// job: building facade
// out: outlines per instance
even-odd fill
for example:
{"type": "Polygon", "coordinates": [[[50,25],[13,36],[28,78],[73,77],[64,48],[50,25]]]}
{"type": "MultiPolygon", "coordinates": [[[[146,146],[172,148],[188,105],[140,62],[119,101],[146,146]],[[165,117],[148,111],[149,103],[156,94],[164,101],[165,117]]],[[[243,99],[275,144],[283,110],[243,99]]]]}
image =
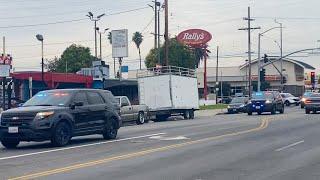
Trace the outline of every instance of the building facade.
{"type": "MultiPolygon", "coordinates": [[[[270,84],[270,90],[279,90],[283,89],[284,92],[288,92],[300,97],[304,91],[305,79],[305,71],[315,70],[315,68],[310,65],[303,62],[287,58],[283,60],[282,64],[283,68],[283,73],[284,81],[283,88],[281,88],[281,74],[280,76],[281,65],[279,61],[274,61],[278,58],[270,59],[269,62],[274,62],[264,67],[266,74],[265,78],[270,84]]],[[[234,95],[236,93],[244,93],[244,94],[248,91],[249,69],[248,63],[240,66],[228,67],[218,67],[218,82],[227,83],[231,86],[232,90],[230,95],[234,95]]],[[[210,93],[214,93],[216,84],[216,67],[208,67],[207,70],[207,83],[210,93]]],[[[203,91],[204,83],[203,85],[204,71],[203,67],[198,69],[197,68],[198,86],[200,96],[203,96],[203,91]]],[[[251,64],[252,74],[252,82],[257,81],[258,77],[258,61],[254,60],[251,64]]],[[[261,60],[261,64],[263,64],[263,60],[261,60]]]]}

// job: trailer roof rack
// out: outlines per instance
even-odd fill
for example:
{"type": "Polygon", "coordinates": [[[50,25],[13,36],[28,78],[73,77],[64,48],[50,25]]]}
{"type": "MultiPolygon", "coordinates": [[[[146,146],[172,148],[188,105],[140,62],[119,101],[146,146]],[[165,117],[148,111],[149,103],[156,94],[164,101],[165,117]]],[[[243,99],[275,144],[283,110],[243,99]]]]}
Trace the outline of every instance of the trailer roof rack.
{"type": "Polygon", "coordinates": [[[167,75],[174,75],[181,76],[192,77],[196,78],[196,71],[193,69],[186,68],[174,66],[163,66],[159,67],[149,68],[147,69],[137,70],[137,78],[150,77],[154,76],[167,75]]]}

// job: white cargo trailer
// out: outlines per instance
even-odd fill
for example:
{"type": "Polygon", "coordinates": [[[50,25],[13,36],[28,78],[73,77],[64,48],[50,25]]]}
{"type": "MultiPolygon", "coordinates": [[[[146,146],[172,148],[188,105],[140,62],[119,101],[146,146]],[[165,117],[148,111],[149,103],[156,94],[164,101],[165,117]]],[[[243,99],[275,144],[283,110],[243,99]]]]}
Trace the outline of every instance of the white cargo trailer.
{"type": "Polygon", "coordinates": [[[197,80],[195,71],[190,69],[175,67],[169,67],[155,68],[144,70],[139,70],[137,74],[138,78],[139,100],[140,104],[144,104],[149,107],[149,111],[151,115],[155,115],[158,121],[164,120],[173,115],[183,115],[185,119],[194,119],[194,111],[199,109],[199,105],[197,84],[197,80]]]}

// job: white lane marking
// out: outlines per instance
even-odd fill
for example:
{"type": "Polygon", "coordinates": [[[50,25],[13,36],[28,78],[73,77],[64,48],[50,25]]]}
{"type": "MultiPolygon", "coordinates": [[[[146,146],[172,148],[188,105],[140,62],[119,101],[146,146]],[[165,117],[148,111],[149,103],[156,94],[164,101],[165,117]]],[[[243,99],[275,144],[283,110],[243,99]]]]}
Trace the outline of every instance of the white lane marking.
{"type": "Polygon", "coordinates": [[[303,140],[296,142],[289,145],[285,146],[281,148],[276,149],[275,151],[277,152],[290,148],[299,144],[304,143],[304,140],[303,140]]]}
{"type": "Polygon", "coordinates": [[[182,140],[191,139],[183,136],[171,137],[156,136],[153,136],[148,138],[153,139],[168,141],[175,140],[182,140]]]}
{"type": "Polygon", "coordinates": [[[30,153],[17,155],[13,156],[3,157],[0,158],[0,162],[2,160],[14,159],[23,157],[36,155],[48,153],[62,151],[73,149],[81,148],[86,147],[99,145],[112,143],[117,142],[126,141],[136,139],[144,138],[154,136],[167,134],[165,133],[159,133],[155,134],[152,134],[140,136],[133,137],[121,139],[109,141],[105,141],[101,142],[88,144],[76,146],[68,147],[64,148],[60,148],[51,150],[41,151],[30,153]]]}

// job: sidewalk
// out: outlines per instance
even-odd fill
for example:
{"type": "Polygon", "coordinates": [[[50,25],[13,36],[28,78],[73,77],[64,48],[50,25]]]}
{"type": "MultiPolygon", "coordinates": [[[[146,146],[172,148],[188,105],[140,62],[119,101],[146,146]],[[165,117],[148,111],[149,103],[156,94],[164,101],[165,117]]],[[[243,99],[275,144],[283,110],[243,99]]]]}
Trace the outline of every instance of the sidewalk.
{"type": "Polygon", "coordinates": [[[208,117],[213,116],[224,113],[228,112],[225,110],[227,109],[219,109],[215,110],[200,110],[195,112],[195,117],[208,117]]]}

